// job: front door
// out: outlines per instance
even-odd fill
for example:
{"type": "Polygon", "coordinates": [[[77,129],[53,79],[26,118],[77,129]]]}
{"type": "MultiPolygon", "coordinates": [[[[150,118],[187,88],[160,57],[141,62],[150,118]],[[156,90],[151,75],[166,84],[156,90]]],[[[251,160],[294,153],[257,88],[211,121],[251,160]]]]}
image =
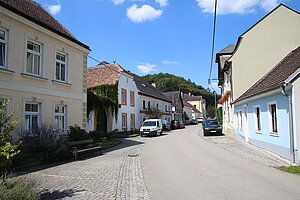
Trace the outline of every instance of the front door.
{"type": "Polygon", "coordinates": [[[247,105],[245,105],[244,108],[243,116],[244,124],[244,128],[245,142],[247,142],[248,144],[249,140],[249,136],[248,121],[248,115],[247,111],[248,113],[247,105]]]}
{"type": "Polygon", "coordinates": [[[100,110],[96,111],[96,125],[95,130],[97,131],[101,131],[106,132],[107,130],[107,118],[106,113],[104,109],[98,109],[100,110]]]}

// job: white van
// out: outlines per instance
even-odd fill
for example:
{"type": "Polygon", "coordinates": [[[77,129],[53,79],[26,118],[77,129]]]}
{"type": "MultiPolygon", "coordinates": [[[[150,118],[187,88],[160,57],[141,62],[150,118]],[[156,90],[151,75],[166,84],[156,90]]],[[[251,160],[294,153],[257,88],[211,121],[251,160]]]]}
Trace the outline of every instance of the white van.
{"type": "Polygon", "coordinates": [[[146,135],[151,135],[153,136],[158,135],[162,135],[163,130],[162,123],[161,119],[149,119],[144,121],[141,128],[140,129],[140,133],[142,137],[146,135]]]}

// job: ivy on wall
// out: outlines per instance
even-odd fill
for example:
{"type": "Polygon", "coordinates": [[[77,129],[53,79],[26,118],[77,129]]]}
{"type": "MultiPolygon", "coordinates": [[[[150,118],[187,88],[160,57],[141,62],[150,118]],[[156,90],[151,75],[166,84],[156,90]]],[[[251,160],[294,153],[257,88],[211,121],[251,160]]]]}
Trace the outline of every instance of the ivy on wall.
{"type": "Polygon", "coordinates": [[[91,111],[96,110],[103,109],[107,108],[112,110],[112,113],[116,120],[117,120],[118,112],[119,108],[118,99],[118,81],[116,84],[106,85],[102,85],[89,88],[88,87],[87,96],[87,102],[88,106],[87,111],[88,115],[89,115],[91,111]]]}

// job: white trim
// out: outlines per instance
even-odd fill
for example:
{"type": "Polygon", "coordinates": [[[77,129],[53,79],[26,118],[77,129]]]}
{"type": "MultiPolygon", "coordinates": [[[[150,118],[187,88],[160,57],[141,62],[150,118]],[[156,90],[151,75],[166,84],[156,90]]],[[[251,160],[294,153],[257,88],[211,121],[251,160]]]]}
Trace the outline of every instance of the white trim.
{"type": "Polygon", "coordinates": [[[32,28],[45,34],[52,37],[53,38],[58,40],[84,52],[84,53],[89,54],[90,50],[87,49],[74,42],[71,41],[43,27],[38,25],[31,21],[8,10],[4,8],[0,7],[0,13],[21,23],[27,25],[32,28]]]}
{"type": "Polygon", "coordinates": [[[272,101],[267,103],[268,107],[268,118],[269,130],[269,134],[270,136],[274,136],[278,137],[280,136],[279,131],[279,125],[278,121],[279,123],[278,116],[278,108],[277,101],[272,101]],[[270,106],[275,104],[276,108],[276,118],[277,132],[273,132],[272,127],[273,129],[272,124],[272,118],[270,110],[270,106]]]}
{"type": "Polygon", "coordinates": [[[288,84],[293,81],[293,79],[297,77],[300,73],[300,68],[299,68],[283,82],[286,84],[288,84]]]}
{"type": "MultiPolygon", "coordinates": [[[[66,83],[68,83],[68,73],[69,75],[68,70],[69,70],[68,61],[68,54],[65,53],[60,51],[56,50],[55,55],[54,53],[55,57],[54,73],[55,72],[54,80],[59,81],[66,83]],[[64,64],[65,66],[65,74],[64,79],[65,79],[64,81],[60,79],[57,79],[56,76],[56,64],[58,63],[60,64],[60,68],[61,70],[61,65],[64,64]],[[57,59],[57,54],[63,55],[65,57],[65,61],[60,61],[62,60],[57,59]]],[[[61,74],[60,75],[61,77],[61,74]]]]}
{"type": "Polygon", "coordinates": [[[4,31],[5,36],[4,40],[1,40],[2,44],[3,42],[5,47],[4,51],[5,55],[4,56],[4,62],[3,66],[0,66],[0,68],[4,69],[8,69],[8,50],[9,38],[8,29],[1,26],[0,25],[0,30],[3,31],[4,31]]]}
{"type": "Polygon", "coordinates": [[[0,89],[14,90],[18,91],[27,92],[45,95],[49,95],[62,97],[74,99],[83,100],[85,103],[86,101],[85,99],[87,95],[84,93],[78,94],[71,94],[67,92],[63,92],[59,91],[36,87],[23,85],[12,83],[7,82],[3,81],[0,80],[0,89]]]}
{"type": "MultiPolygon", "coordinates": [[[[24,69],[24,73],[31,74],[29,75],[39,76],[43,77],[44,75],[44,65],[43,61],[44,61],[43,57],[44,47],[44,43],[38,41],[38,37],[36,35],[35,39],[29,36],[31,35],[27,34],[24,34],[26,35],[25,44],[25,52],[24,57],[25,55],[24,69]],[[39,70],[39,74],[37,74],[30,72],[27,71],[27,53],[30,53],[34,55],[38,55],[40,58],[39,57],[40,63],[39,70]],[[32,43],[40,46],[40,52],[38,52],[38,53],[32,50],[30,50],[27,48],[28,42],[30,42],[32,43]]],[[[33,57],[34,59],[34,56],[33,57]]]]}
{"type": "Polygon", "coordinates": [[[262,134],[262,120],[261,109],[260,105],[255,105],[254,107],[253,105],[254,115],[254,127],[255,133],[262,134]],[[260,130],[256,129],[258,128],[257,119],[257,117],[256,108],[259,108],[259,112],[260,120],[259,119],[260,126],[260,130]]]}

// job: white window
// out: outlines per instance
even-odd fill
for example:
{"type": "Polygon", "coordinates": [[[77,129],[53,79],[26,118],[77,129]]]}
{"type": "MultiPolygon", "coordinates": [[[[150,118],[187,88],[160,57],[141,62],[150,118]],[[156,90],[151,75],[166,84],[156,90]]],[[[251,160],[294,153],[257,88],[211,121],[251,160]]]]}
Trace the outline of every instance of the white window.
{"type": "Polygon", "coordinates": [[[42,52],[41,45],[35,43],[31,41],[27,41],[27,45],[26,68],[26,72],[29,73],[37,75],[41,75],[41,60],[42,52]]]}
{"type": "Polygon", "coordinates": [[[269,121],[270,133],[277,135],[278,135],[278,130],[277,113],[277,107],[276,103],[271,103],[271,105],[270,103],[268,107],[269,113],[269,121]]]}
{"type": "Polygon", "coordinates": [[[255,126],[255,130],[259,132],[261,131],[261,119],[260,108],[261,107],[258,106],[254,107],[254,116],[255,126]]]}
{"type": "Polygon", "coordinates": [[[127,113],[122,113],[122,128],[123,130],[127,130],[127,113]]]}
{"type": "Polygon", "coordinates": [[[63,82],[67,82],[67,56],[64,54],[57,52],[56,53],[56,71],[55,76],[56,80],[63,81],[63,82]]]}
{"type": "Polygon", "coordinates": [[[243,118],[242,111],[239,112],[240,118],[240,130],[243,130],[243,118]]]}
{"type": "Polygon", "coordinates": [[[130,114],[130,127],[131,129],[135,128],[135,114],[130,114]]]}
{"type": "Polygon", "coordinates": [[[143,102],[143,109],[146,109],[146,103],[144,99],[143,102]]]}
{"type": "Polygon", "coordinates": [[[39,123],[40,119],[40,105],[37,103],[25,103],[25,130],[32,130],[32,129],[37,127],[39,123]]]}
{"type": "Polygon", "coordinates": [[[3,69],[6,65],[6,59],[7,43],[7,32],[1,29],[0,30],[0,67],[3,67],[3,69]]]}
{"type": "Polygon", "coordinates": [[[122,88],[121,91],[121,104],[123,105],[127,105],[127,90],[122,88]]]}
{"type": "Polygon", "coordinates": [[[62,132],[66,132],[67,128],[67,122],[66,124],[67,114],[67,107],[63,105],[56,105],[54,111],[54,127],[58,129],[64,131],[62,132]]]}
{"type": "Polygon", "coordinates": [[[237,129],[238,129],[242,130],[243,126],[243,122],[242,111],[237,111],[236,114],[236,123],[237,129]]]}
{"type": "Polygon", "coordinates": [[[130,91],[130,106],[134,107],[135,105],[135,99],[134,92],[132,91],[130,91]]]}

